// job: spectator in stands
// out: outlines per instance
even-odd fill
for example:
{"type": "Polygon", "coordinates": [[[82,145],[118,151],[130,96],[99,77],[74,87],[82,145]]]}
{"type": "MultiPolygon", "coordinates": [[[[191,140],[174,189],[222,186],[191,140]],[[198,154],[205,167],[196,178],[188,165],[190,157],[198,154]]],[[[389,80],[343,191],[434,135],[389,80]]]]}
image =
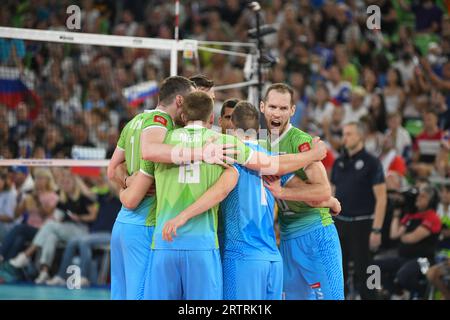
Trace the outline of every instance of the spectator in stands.
{"type": "Polygon", "coordinates": [[[130,36],[134,36],[137,30],[138,26],[137,22],[134,19],[133,13],[129,10],[124,10],[122,14],[122,18],[120,23],[116,26],[114,30],[114,34],[119,35],[130,36]]]}
{"type": "Polygon", "coordinates": [[[88,128],[89,136],[89,140],[98,148],[102,148],[106,149],[108,141],[107,140],[108,130],[111,126],[111,125],[108,119],[108,115],[106,109],[93,109],[89,114],[85,121],[88,128]]]}
{"type": "Polygon", "coordinates": [[[400,177],[405,177],[407,169],[406,163],[402,156],[398,154],[398,153],[394,146],[394,142],[391,136],[385,135],[383,143],[381,153],[379,156],[379,158],[382,164],[385,176],[392,172],[396,172],[400,177]]]}
{"type": "Polygon", "coordinates": [[[430,104],[430,99],[429,95],[431,88],[430,84],[425,77],[424,73],[417,65],[414,69],[414,77],[406,83],[406,90],[408,93],[407,98],[405,101],[405,106],[403,110],[403,115],[404,119],[411,120],[409,119],[415,120],[421,118],[423,113],[429,108],[430,104]]]}
{"type": "Polygon", "coordinates": [[[433,265],[428,271],[426,275],[429,282],[437,288],[442,295],[442,300],[450,300],[450,289],[449,284],[450,278],[449,280],[450,270],[450,258],[446,258],[443,262],[433,265]]]}
{"type": "MultiPolygon", "coordinates": [[[[392,66],[394,70],[398,70],[401,76],[402,77],[398,78],[399,82],[401,80],[405,84],[409,83],[410,80],[413,79],[414,75],[414,70],[416,66],[416,65],[413,61],[413,55],[412,53],[405,50],[405,46],[402,46],[401,49],[402,51],[400,52],[399,59],[392,64],[392,66]]],[[[407,40],[410,41],[410,39],[407,40]]]]}
{"type": "Polygon", "coordinates": [[[0,41],[0,63],[3,65],[8,65],[21,66],[22,64],[21,58],[22,60],[26,54],[26,50],[24,41],[20,39],[8,39],[2,38],[0,41]]]}
{"type": "Polygon", "coordinates": [[[90,284],[95,284],[97,281],[90,272],[90,264],[93,258],[93,250],[101,246],[109,246],[113,224],[121,206],[117,191],[112,184],[108,182],[106,175],[102,173],[95,184],[95,186],[92,191],[97,197],[98,206],[99,206],[97,219],[90,225],[90,233],[74,238],[68,242],[57,274],[51,279],[46,282],[47,285],[66,285],[67,269],[72,263],[73,258],[78,251],[80,256],[81,282],[82,287],[87,286],[90,284]]]}
{"type": "Polygon", "coordinates": [[[437,199],[437,193],[433,188],[428,186],[420,189],[415,204],[417,208],[417,212],[407,213],[401,218],[402,213],[401,209],[396,209],[391,223],[390,232],[391,239],[399,239],[398,256],[390,258],[388,257],[377,260],[374,262],[380,266],[383,277],[383,285],[391,294],[402,295],[405,289],[421,297],[423,296],[425,289],[424,278],[427,267],[425,266],[433,263],[441,226],[441,222],[435,210],[437,199]]]}
{"type": "Polygon", "coordinates": [[[71,94],[70,88],[66,86],[62,86],[61,91],[61,97],[57,100],[53,106],[53,117],[56,122],[63,126],[69,126],[73,124],[77,116],[79,116],[82,111],[82,107],[81,102],[77,97],[71,94]]]}
{"type": "Polygon", "coordinates": [[[387,130],[387,116],[384,99],[382,95],[378,93],[374,94],[370,95],[370,101],[368,109],[368,115],[374,120],[375,128],[378,132],[383,133],[387,130]]]}
{"type": "Polygon", "coordinates": [[[432,89],[431,92],[430,103],[430,107],[434,109],[438,113],[439,117],[439,127],[445,130],[445,129],[449,127],[450,121],[449,116],[450,118],[450,111],[447,105],[447,102],[443,93],[435,89],[432,89]]]}
{"type": "Polygon", "coordinates": [[[365,106],[369,106],[371,102],[373,95],[377,94],[382,90],[378,87],[378,83],[377,76],[374,71],[371,67],[366,66],[363,70],[362,75],[363,75],[362,80],[361,86],[363,87],[366,93],[366,95],[364,103],[365,106]]]}
{"type": "Polygon", "coordinates": [[[413,149],[413,162],[411,169],[420,177],[428,177],[433,169],[433,164],[440,149],[441,140],[445,134],[438,126],[438,116],[434,110],[429,109],[423,113],[423,120],[424,128],[422,132],[416,137],[413,149]]]}
{"type": "Polygon", "coordinates": [[[341,104],[346,103],[350,101],[351,91],[351,84],[348,82],[343,80],[341,75],[341,71],[337,65],[334,65],[329,68],[325,74],[327,80],[326,84],[328,88],[331,99],[335,104],[341,104]]]}
{"type": "Polygon", "coordinates": [[[43,141],[43,145],[45,152],[47,158],[65,158],[65,154],[70,155],[70,150],[65,150],[69,148],[64,146],[64,136],[60,128],[54,125],[48,125],[47,129],[45,133],[43,141]]]}
{"type": "Polygon", "coordinates": [[[292,123],[300,128],[305,128],[308,119],[305,115],[308,111],[310,103],[310,98],[313,91],[310,85],[305,82],[305,78],[301,72],[292,72],[290,76],[290,82],[292,87],[294,91],[294,96],[296,109],[294,114],[291,118],[291,123],[292,123]]]}
{"type": "Polygon", "coordinates": [[[222,5],[220,10],[220,14],[223,20],[229,24],[230,26],[234,26],[238,20],[240,15],[241,11],[239,0],[226,0],[222,5]]]}
{"type": "Polygon", "coordinates": [[[324,121],[323,124],[323,129],[325,138],[330,144],[335,153],[339,152],[342,146],[342,139],[343,121],[345,112],[343,107],[339,106],[335,106],[332,114],[330,122],[324,121]]]}
{"type": "Polygon", "coordinates": [[[66,169],[62,174],[60,181],[60,191],[56,214],[56,220],[47,221],[40,229],[34,238],[32,244],[25,250],[9,261],[12,266],[16,268],[20,268],[25,266],[29,263],[31,258],[39,248],[41,252],[39,262],[40,272],[35,281],[38,284],[42,284],[50,278],[49,271],[54,259],[55,251],[58,243],[69,241],[74,238],[88,233],[88,224],[96,219],[98,211],[96,204],[89,198],[82,194],[74,176],[66,169]]]}
{"type": "MultiPolygon", "coordinates": [[[[294,72],[301,73],[307,75],[309,74],[310,66],[310,62],[309,53],[306,44],[303,42],[307,39],[299,37],[299,41],[295,41],[291,47],[287,50],[286,55],[286,68],[294,72]]],[[[283,65],[276,65],[273,71],[277,71],[277,77],[274,76],[272,80],[273,83],[282,82],[286,82],[286,75],[282,66],[283,65]]]]}
{"type": "Polygon", "coordinates": [[[367,152],[376,157],[379,157],[382,151],[382,147],[384,142],[384,136],[381,132],[377,130],[376,123],[376,119],[368,115],[361,117],[360,121],[365,125],[366,129],[365,148],[367,152]]]}
{"type": "Polygon", "coordinates": [[[441,238],[440,236],[439,248],[445,251],[445,254],[450,257],[450,198],[450,184],[446,184],[441,187],[440,202],[437,207],[437,213],[441,219],[442,225],[441,238]]]}
{"type": "Polygon", "coordinates": [[[447,129],[450,128],[450,61],[448,61],[443,65],[442,70],[442,76],[438,76],[433,70],[429,62],[425,59],[421,59],[421,64],[425,73],[429,78],[431,83],[435,89],[439,90],[445,94],[445,101],[448,109],[441,113],[440,117],[441,119],[443,129],[447,129]]]}
{"type": "Polygon", "coordinates": [[[406,129],[401,125],[402,119],[400,112],[395,112],[393,113],[389,113],[387,117],[388,121],[387,120],[388,128],[385,134],[393,139],[394,146],[398,153],[400,155],[405,158],[408,164],[411,158],[412,144],[412,140],[410,135],[406,129]]]}
{"type": "Polygon", "coordinates": [[[359,82],[359,72],[355,65],[350,62],[349,60],[348,53],[345,45],[337,45],[335,49],[335,54],[337,63],[342,71],[342,77],[344,81],[348,81],[349,82],[354,86],[356,86],[359,82]]]}
{"type": "Polygon", "coordinates": [[[345,103],[343,106],[345,113],[343,122],[344,124],[352,122],[356,122],[360,121],[360,119],[368,114],[368,108],[364,104],[364,98],[366,93],[362,87],[354,87],[351,92],[351,98],[350,103],[345,103]]]}
{"type": "Polygon", "coordinates": [[[41,146],[40,145],[36,145],[33,150],[32,158],[35,159],[46,159],[45,149],[41,146]]]}
{"type": "Polygon", "coordinates": [[[106,104],[103,98],[103,93],[100,86],[94,82],[91,82],[88,91],[88,96],[86,101],[85,102],[83,107],[85,111],[90,111],[94,109],[95,108],[102,109],[106,107],[106,104]]]}
{"type": "Polygon", "coordinates": [[[22,101],[17,107],[15,111],[16,116],[15,119],[15,124],[11,127],[10,132],[10,139],[17,142],[25,140],[30,138],[29,136],[31,129],[32,123],[30,119],[29,110],[28,105],[22,101]]]}
{"type": "Polygon", "coordinates": [[[117,142],[119,137],[119,133],[118,129],[114,127],[110,127],[108,131],[108,136],[107,138],[108,142],[106,158],[109,159],[111,158],[114,151],[117,145],[117,142]]]}
{"type": "Polygon", "coordinates": [[[16,193],[11,180],[6,171],[2,170],[0,173],[0,242],[1,244],[5,236],[9,231],[13,227],[15,218],[15,210],[17,202],[16,193]]]}
{"type": "Polygon", "coordinates": [[[73,138],[73,145],[87,147],[95,147],[95,146],[89,139],[89,131],[87,125],[83,122],[78,122],[74,127],[74,131],[72,132],[73,138]]]}
{"type": "Polygon", "coordinates": [[[58,196],[56,193],[56,187],[51,173],[48,169],[38,168],[35,172],[35,186],[32,192],[24,194],[15,211],[15,217],[20,223],[15,225],[12,229],[6,236],[0,251],[0,256],[7,260],[16,256],[25,248],[27,244],[31,242],[41,226],[49,219],[52,219],[54,211],[58,202],[58,196]]]}
{"type": "Polygon", "coordinates": [[[392,2],[388,0],[379,0],[375,3],[380,7],[381,15],[381,20],[383,31],[390,35],[391,35],[396,31],[397,27],[397,20],[398,18],[397,13],[394,6],[392,2]]]}
{"type": "Polygon", "coordinates": [[[388,113],[401,112],[403,109],[405,101],[405,93],[403,87],[403,83],[401,77],[400,71],[395,68],[389,68],[387,75],[387,84],[383,90],[383,94],[386,107],[386,110],[388,113]]]}
{"type": "Polygon", "coordinates": [[[434,175],[441,178],[450,178],[450,160],[449,162],[450,156],[450,131],[447,131],[444,135],[443,139],[441,141],[441,145],[440,150],[435,160],[434,175]]]}
{"type": "Polygon", "coordinates": [[[450,280],[450,184],[448,184],[441,187],[440,202],[437,209],[437,212],[441,220],[442,225],[442,229],[439,244],[439,250],[438,257],[442,257],[442,261],[433,266],[428,270],[427,275],[428,280],[439,290],[442,295],[442,298],[446,300],[450,300],[450,286],[449,288],[450,280]]]}
{"type": "MultiPolygon", "coordinates": [[[[6,158],[6,159],[15,157],[15,156],[17,152],[17,143],[10,139],[8,122],[6,121],[1,121],[0,124],[0,146],[4,148],[5,148],[3,152],[0,152],[0,158],[6,158]]],[[[5,111],[4,117],[0,113],[0,118],[4,119],[8,119],[5,111]]],[[[0,106],[0,110],[2,108],[1,104],[0,106]]]]}
{"type": "Polygon", "coordinates": [[[308,127],[308,133],[311,129],[311,125],[314,125],[319,135],[323,135],[323,122],[331,122],[332,115],[335,107],[330,101],[327,87],[324,85],[319,85],[316,90],[316,96],[311,98],[312,102],[308,109],[308,115],[307,119],[308,127]]]}
{"type": "Polygon", "coordinates": [[[405,10],[412,11],[415,16],[415,28],[417,32],[424,33],[437,33],[441,31],[442,13],[441,9],[436,5],[434,0],[412,1],[411,5],[404,0],[400,0],[399,3],[405,10]]]}
{"type": "Polygon", "coordinates": [[[10,168],[11,172],[11,178],[14,184],[14,186],[17,192],[17,203],[20,203],[22,200],[24,195],[34,189],[34,183],[33,178],[30,173],[28,167],[22,166],[14,166],[10,168]]]}

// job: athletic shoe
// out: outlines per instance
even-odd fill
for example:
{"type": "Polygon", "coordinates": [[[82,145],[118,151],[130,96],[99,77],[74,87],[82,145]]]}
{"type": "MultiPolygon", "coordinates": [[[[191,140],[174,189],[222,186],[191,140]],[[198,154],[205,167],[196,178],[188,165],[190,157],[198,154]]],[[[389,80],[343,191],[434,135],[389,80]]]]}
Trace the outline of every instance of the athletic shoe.
{"type": "Polygon", "coordinates": [[[24,252],[20,252],[16,257],[9,260],[10,263],[13,267],[18,268],[22,268],[29,264],[30,259],[26,256],[24,252]]]}
{"type": "Polygon", "coordinates": [[[50,277],[47,271],[42,271],[38,274],[40,275],[34,280],[35,284],[44,284],[50,277]]]}
{"type": "Polygon", "coordinates": [[[50,286],[64,286],[66,283],[66,281],[62,278],[59,276],[54,276],[54,277],[46,281],[46,284],[50,286]]]}

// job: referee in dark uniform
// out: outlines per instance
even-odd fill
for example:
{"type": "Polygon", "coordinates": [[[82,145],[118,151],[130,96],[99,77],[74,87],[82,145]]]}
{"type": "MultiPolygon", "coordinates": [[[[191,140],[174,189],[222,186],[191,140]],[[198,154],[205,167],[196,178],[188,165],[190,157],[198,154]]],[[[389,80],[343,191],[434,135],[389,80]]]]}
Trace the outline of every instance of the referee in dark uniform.
{"type": "Polygon", "coordinates": [[[369,290],[366,283],[368,278],[367,269],[370,261],[371,251],[376,251],[381,243],[381,228],[384,221],[387,197],[383,169],[380,161],[365,150],[364,143],[365,129],[361,123],[352,122],[345,125],[343,129],[343,141],[345,148],[345,154],[339,157],[334,163],[331,175],[331,181],[334,187],[336,198],[341,202],[342,210],[341,214],[337,216],[335,222],[340,238],[343,256],[343,263],[346,291],[348,292],[347,282],[348,274],[348,263],[353,260],[354,266],[354,284],[362,299],[370,299],[374,297],[373,292],[369,290]]]}

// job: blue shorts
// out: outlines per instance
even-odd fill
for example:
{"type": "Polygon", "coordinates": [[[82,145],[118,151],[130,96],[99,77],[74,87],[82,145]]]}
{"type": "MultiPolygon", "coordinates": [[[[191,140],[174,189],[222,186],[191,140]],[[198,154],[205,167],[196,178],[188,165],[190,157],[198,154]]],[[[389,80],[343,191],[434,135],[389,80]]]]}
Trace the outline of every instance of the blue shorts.
{"type": "Polygon", "coordinates": [[[284,271],[283,274],[283,288],[286,300],[317,300],[321,299],[330,300],[344,300],[344,285],[341,248],[337,231],[333,223],[327,226],[317,228],[299,237],[287,240],[282,240],[280,246],[280,251],[283,258],[284,271]]]}
{"type": "Polygon", "coordinates": [[[224,296],[224,300],[282,300],[283,278],[283,261],[245,260],[233,259],[225,258],[223,261],[224,296]]]}
{"type": "Polygon", "coordinates": [[[144,293],[144,299],[169,300],[221,300],[223,296],[222,266],[218,249],[210,250],[172,250],[159,249],[153,250],[150,271],[152,276],[150,281],[146,282],[144,293]]]}
{"type": "Polygon", "coordinates": [[[129,224],[116,221],[112,230],[111,243],[111,299],[116,300],[137,300],[143,298],[145,276],[147,272],[149,263],[151,262],[151,244],[154,227],[133,224],[129,224]]]}

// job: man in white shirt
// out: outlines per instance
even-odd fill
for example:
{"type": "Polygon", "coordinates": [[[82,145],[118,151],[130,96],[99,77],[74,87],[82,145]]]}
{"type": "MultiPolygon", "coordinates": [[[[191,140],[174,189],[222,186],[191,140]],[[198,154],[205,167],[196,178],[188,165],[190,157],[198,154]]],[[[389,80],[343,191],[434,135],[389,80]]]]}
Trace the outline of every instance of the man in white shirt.
{"type": "Polygon", "coordinates": [[[364,106],[364,102],[365,90],[361,87],[356,87],[352,90],[350,103],[345,104],[343,105],[345,112],[343,123],[346,124],[352,122],[359,122],[362,117],[368,114],[368,109],[364,106]]]}
{"type": "Polygon", "coordinates": [[[406,129],[401,125],[402,119],[400,113],[396,112],[388,114],[388,128],[385,134],[391,136],[394,142],[394,146],[400,156],[401,155],[408,163],[411,158],[412,144],[412,140],[410,135],[406,129]]]}

